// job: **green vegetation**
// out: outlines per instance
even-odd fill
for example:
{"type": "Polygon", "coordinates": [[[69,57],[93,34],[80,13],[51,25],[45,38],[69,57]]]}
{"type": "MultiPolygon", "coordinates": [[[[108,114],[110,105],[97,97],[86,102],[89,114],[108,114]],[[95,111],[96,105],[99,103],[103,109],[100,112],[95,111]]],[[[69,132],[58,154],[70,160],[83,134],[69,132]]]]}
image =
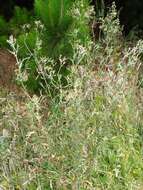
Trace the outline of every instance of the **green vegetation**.
{"type": "Polygon", "coordinates": [[[27,73],[27,80],[21,81],[29,91],[36,93],[43,91],[43,86],[45,92],[45,87],[47,83],[49,84],[48,93],[52,93],[52,95],[58,94],[58,89],[54,87],[59,83],[63,86],[67,85],[66,77],[68,76],[70,72],[67,66],[73,64],[72,60],[76,43],[81,44],[79,45],[87,46],[90,39],[89,23],[90,15],[88,14],[89,8],[89,2],[86,0],[81,0],[77,2],[73,3],[73,0],[69,1],[65,0],[60,1],[57,4],[57,0],[48,1],[37,0],[35,3],[35,13],[36,17],[40,20],[34,22],[30,17],[25,11],[18,8],[15,9],[15,13],[13,19],[11,20],[12,26],[23,24],[22,32],[16,33],[16,29],[15,31],[16,35],[12,34],[16,37],[15,47],[11,46],[12,50],[17,52],[18,59],[22,60],[20,64],[20,72],[27,73]],[[44,73],[39,70],[39,65],[44,65],[44,73]],[[50,67],[55,76],[51,77],[48,68],[50,67]],[[65,59],[64,64],[59,64],[59,56],[61,59],[65,59]],[[32,22],[27,24],[24,23],[29,19],[32,22]],[[50,58],[49,61],[44,59],[46,57],[50,58]],[[58,75],[59,73],[61,76],[60,81],[58,75]],[[22,18],[22,20],[20,19],[17,18],[22,18]]]}
{"type": "Polygon", "coordinates": [[[24,8],[22,8],[15,6],[14,13],[13,17],[8,21],[4,21],[6,20],[1,16],[0,17],[0,48],[9,48],[7,41],[7,40],[9,36],[10,35],[14,35],[16,37],[23,33],[22,26],[25,24],[29,23],[29,24],[33,22],[34,20],[31,12],[28,11],[24,8]]]}
{"type": "Polygon", "coordinates": [[[9,42],[11,49],[16,57],[18,67],[16,72],[17,76],[17,80],[24,88],[20,94],[9,93],[2,88],[0,91],[0,189],[5,190],[92,190],[139,190],[143,189],[143,154],[142,150],[143,144],[143,89],[139,87],[140,70],[142,62],[143,44],[142,40],[130,43],[125,40],[122,35],[122,31],[114,4],[105,18],[100,18],[100,29],[103,35],[98,41],[92,42],[89,34],[88,23],[90,17],[93,13],[87,3],[87,1],[81,0],[67,4],[67,0],[61,0],[53,10],[56,1],[47,1],[35,0],[35,6],[41,21],[32,22],[32,28],[29,24],[24,26],[25,33],[20,34],[17,38],[10,37],[9,42]],[[39,94],[29,94],[29,90],[39,92],[39,94]]]}

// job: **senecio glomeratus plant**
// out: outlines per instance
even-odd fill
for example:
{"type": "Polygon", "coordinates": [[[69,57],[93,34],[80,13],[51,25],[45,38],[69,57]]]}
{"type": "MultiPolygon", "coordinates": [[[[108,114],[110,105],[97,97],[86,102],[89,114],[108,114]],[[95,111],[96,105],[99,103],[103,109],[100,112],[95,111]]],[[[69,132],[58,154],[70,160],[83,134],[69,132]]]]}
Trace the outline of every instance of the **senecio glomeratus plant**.
{"type": "Polygon", "coordinates": [[[47,105],[44,100],[48,97],[40,96],[27,97],[23,102],[17,102],[12,94],[6,96],[1,94],[0,103],[0,124],[1,128],[0,135],[0,188],[5,190],[9,189],[28,190],[34,190],[38,189],[43,190],[141,190],[143,187],[143,174],[142,149],[143,145],[142,141],[143,129],[143,99],[141,95],[141,90],[138,86],[138,71],[141,64],[140,55],[143,49],[143,43],[140,39],[134,47],[129,47],[124,41],[117,38],[121,33],[118,20],[115,13],[115,6],[103,21],[101,30],[105,31],[104,38],[90,48],[75,43],[73,62],[77,62],[81,64],[73,64],[70,68],[71,74],[68,78],[69,85],[66,89],[60,88],[58,101],[53,98],[47,105]],[[107,24],[106,20],[110,21],[110,28],[107,24]],[[117,40],[112,43],[112,39],[117,40]],[[113,26],[113,35],[111,35],[113,26]]]}
{"type": "Polygon", "coordinates": [[[23,27],[24,32],[15,39],[8,40],[13,52],[17,58],[19,70],[21,74],[20,79],[18,78],[19,83],[21,83],[30,91],[36,93],[45,92],[51,95],[56,95],[59,91],[59,86],[66,87],[67,83],[67,78],[70,73],[69,65],[73,64],[73,59],[75,43],[77,43],[83,46],[87,46],[89,44],[90,38],[89,26],[88,25],[91,13],[89,4],[88,0],[81,0],[77,1],[69,0],[64,0],[57,2],[57,0],[51,0],[53,1],[45,0],[35,0],[35,5],[34,3],[36,17],[38,20],[33,25],[28,24],[23,27]],[[48,88],[44,88],[48,85],[48,88]]]}

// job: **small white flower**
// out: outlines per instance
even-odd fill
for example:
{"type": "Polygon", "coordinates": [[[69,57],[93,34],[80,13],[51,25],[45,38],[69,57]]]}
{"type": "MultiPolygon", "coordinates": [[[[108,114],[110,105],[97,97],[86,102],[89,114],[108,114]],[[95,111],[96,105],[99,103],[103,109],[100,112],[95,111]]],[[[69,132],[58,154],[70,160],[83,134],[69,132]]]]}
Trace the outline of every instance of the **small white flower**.
{"type": "Polygon", "coordinates": [[[3,136],[4,138],[8,138],[9,136],[9,131],[7,129],[3,129],[3,136]]]}

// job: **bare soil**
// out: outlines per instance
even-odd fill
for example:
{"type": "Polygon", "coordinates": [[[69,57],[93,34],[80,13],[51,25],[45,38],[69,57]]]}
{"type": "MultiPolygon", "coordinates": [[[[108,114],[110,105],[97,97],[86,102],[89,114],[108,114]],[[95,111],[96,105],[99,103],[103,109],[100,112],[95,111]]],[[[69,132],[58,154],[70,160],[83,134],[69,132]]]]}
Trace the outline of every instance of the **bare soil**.
{"type": "Polygon", "coordinates": [[[5,88],[11,91],[11,90],[13,91],[14,89],[14,91],[18,88],[15,81],[15,74],[16,64],[16,60],[14,56],[14,55],[11,54],[8,50],[0,49],[0,87],[5,88]]]}

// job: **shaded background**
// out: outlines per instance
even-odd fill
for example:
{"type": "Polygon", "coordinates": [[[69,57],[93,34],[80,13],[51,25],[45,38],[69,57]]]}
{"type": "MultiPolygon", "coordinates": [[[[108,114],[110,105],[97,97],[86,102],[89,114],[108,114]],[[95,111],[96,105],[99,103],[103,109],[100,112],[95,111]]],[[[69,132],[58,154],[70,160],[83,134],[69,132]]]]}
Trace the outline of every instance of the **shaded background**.
{"type": "MultiPolygon", "coordinates": [[[[118,11],[120,11],[120,19],[121,25],[124,25],[124,30],[125,34],[128,34],[130,30],[137,26],[138,30],[143,30],[143,0],[115,0],[118,11]]],[[[12,17],[14,8],[14,6],[18,6],[27,8],[28,10],[32,10],[33,8],[33,4],[34,0],[0,0],[0,15],[2,15],[8,20],[12,17]]],[[[105,0],[105,4],[106,8],[110,7],[113,1],[114,0],[105,0]]],[[[95,5],[97,0],[92,0],[92,4],[95,5]]]]}

